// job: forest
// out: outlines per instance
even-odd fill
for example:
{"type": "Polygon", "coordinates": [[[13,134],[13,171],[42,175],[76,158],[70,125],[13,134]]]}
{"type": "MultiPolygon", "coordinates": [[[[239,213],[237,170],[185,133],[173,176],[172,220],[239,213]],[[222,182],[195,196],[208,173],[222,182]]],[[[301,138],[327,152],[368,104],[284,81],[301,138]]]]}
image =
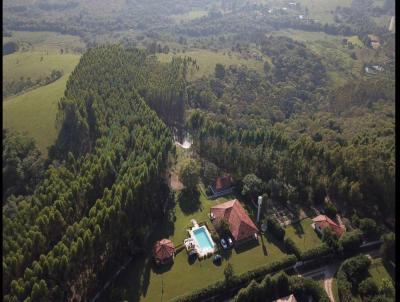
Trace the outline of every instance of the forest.
{"type": "MultiPolygon", "coordinates": [[[[128,251],[134,254],[141,248],[146,235],[163,212],[169,197],[169,189],[160,180],[166,168],[166,158],[169,152],[173,152],[171,132],[140,95],[159,96],[159,101],[171,107],[172,90],[177,94],[180,90],[169,85],[167,77],[156,86],[152,86],[146,70],[147,62],[153,69],[157,64],[142,51],[124,49],[119,46],[106,46],[91,50],[84,55],[69,80],[64,99],[60,102],[59,121],[62,128],[58,139],[50,153],[51,163],[32,195],[10,197],[3,208],[3,289],[5,301],[18,301],[27,299],[31,301],[53,301],[64,300],[77,294],[83,295],[93,287],[99,274],[106,268],[109,261],[128,251]],[[129,64],[130,68],[122,68],[129,64]]],[[[175,62],[165,68],[171,78],[181,78],[184,62],[175,62]]]]}

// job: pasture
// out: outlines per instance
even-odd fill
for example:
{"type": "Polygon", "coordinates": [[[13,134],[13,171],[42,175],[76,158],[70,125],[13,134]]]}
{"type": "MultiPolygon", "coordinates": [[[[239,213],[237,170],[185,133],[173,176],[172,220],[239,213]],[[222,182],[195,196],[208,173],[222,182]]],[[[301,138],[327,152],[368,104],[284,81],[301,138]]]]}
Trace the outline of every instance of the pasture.
{"type": "Polygon", "coordinates": [[[80,54],[71,52],[77,47],[84,47],[83,42],[77,37],[45,32],[13,32],[13,37],[3,37],[3,42],[12,39],[17,41],[21,46],[18,52],[3,57],[3,84],[12,82],[16,82],[22,79],[31,79],[32,82],[48,77],[53,70],[60,70],[62,74],[61,78],[45,86],[34,86],[32,89],[23,91],[20,94],[3,99],[3,127],[8,128],[25,133],[35,139],[38,146],[44,156],[47,156],[47,148],[55,141],[57,134],[57,130],[55,125],[58,101],[63,96],[68,78],[70,74],[78,63],[80,58],[80,54]],[[63,48],[63,54],[60,53],[63,48]],[[67,53],[68,48],[71,50],[67,53]]]}
{"type": "Polygon", "coordinates": [[[204,76],[209,76],[214,74],[215,66],[219,62],[227,67],[230,65],[244,65],[251,69],[259,71],[261,73],[263,73],[263,67],[264,62],[251,59],[245,59],[240,57],[239,54],[232,52],[229,54],[230,51],[226,50],[213,51],[207,50],[197,49],[195,50],[190,50],[183,53],[178,53],[174,55],[173,53],[165,54],[157,54],[157,56],[161,62],[169,62],[173,56],[182,57],[191,57],[196,60],[199,66],[199,70],[193,73],[188,77],[192,80],[198,79],[204,76]]]}

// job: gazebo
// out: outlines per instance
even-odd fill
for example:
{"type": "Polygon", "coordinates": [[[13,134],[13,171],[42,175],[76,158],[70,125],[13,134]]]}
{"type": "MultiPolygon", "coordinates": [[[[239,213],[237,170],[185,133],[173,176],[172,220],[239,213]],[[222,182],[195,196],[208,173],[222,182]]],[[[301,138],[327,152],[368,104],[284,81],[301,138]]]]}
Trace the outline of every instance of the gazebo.
{"type": "Polygon", "coordinates": [[[165,239],[160,240],[162,241],[157,241],[153,249],[153,255],[155,260],[157,264],[162,264],[167,263],[173,261],[174,256],[175,252],[175,248],[173,243],[171,240],[165,239]]]}

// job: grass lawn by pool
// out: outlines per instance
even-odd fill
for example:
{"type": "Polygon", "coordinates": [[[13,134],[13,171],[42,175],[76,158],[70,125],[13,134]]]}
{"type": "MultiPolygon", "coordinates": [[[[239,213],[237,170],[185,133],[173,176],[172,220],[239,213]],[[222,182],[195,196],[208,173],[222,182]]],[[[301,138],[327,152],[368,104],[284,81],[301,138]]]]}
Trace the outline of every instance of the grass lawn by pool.
{"type": "Polygon", "coordinates": [[[371,276],[378,285],[379,286],[381,286],[383,278],[384,279],[393,280],[383,264],[382,259],[380,258],[377,259],[373,259],[370,267],[368,271],[371,276]]]}
{"type": "Polygon", "coordinates": [[[288,226],[286,228],[286,235],[284,236],[291,238],[295,243],[299,249],[303,252],[309,249],[317,247],[322,244],[322,242],[314,230],[311,226],[313,220],[307,217],[306,219],[288,226]]]}
{"type": "Polygon", "coordinates": [[[202,185],[198,203],[192,204],[192,201],[183,198],[176,204],[174,212],[175,218],[162,224],[149,241],[149,252],[138,259],[123,273],[118,277],[113,286],[125,290],[124,299],[131,301],[167,301],[175,297],[186,294],[204,287],[224,278],[223,271],[228,260],[232,264],[235,274],[240,274],[257,268],[271,262],[287,257],[282,248],[275,244],[273,239],[267,235],[262,237],[257,245],[250,246],[242,251],[231,250],[222,252],[223,260],[220,266],[213,265],[212,257],[201,261],[197,260],[193,263],[189,263],[185,249],[177,254],[172,265],[157,269],[153,264],[151,252],[151,248],[155,241],[164,238],[170,238],[177,247],[188,236],[186,229],[191,227],[190,219],[195,219],[199,223],[207,221],[208,227],[212,227],[207,215],[211,206],[233,199],[233,195],[212,200],[206,199],[202,185]]]}

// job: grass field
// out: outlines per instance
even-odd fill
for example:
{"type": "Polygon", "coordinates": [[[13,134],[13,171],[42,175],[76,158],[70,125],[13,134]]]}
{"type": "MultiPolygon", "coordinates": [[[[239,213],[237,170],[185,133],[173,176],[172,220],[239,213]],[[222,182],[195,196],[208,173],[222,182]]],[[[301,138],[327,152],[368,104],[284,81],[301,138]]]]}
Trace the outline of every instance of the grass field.
{"type": "Polygon", "coordinates": [[[336,276],[335,276],[332,281],[332,290],[335,302],[340,302],[339,297],[337,284],[337,280],[336,276]]]}
{"type": "MultiPolygon", "coordinates": [[[[193,80],[200,78],[203,76],[208,76],[213,74],[215,69],[215,65],[218,63],[224,64],[227,68],[230,65],[244,65],[251,69],[256,70],[262,73],[263,71],[263,62],[254,60],[246,60],[233,53],[230,57],[227,50],[224,55],[224,51],[215,52],[208,50],[191,50],[184,53],[179,53],[174,56],[191,57],[196,60],[200,70],[190,75],[190,79],[193,80]]],[[[175,54],[170,53],[168,54],[158,54],[157,56],[161,62],[169,62],[175,54]]]]}
{"type": "Polygon", "coordinates": [[[317,247],[321,245],[322,243],[320,239],[314,230],[311,226],[313,219],[307,218],[301,221],[294,224],[289,225],[286,229],[286,236],[292,239],[295,243],[298,248],[303,252],[309,249],[317,247]]]}
{"type": "Polygon", "coordinates": [[[25,133],[35,139],[37,145],[42,152],[44,156],[47,156],[47,148],[55,141],[57,134],[55,124],[58,100],[63,96],[69,74],[66,74],[56,81],[50,84],[9,99],[3,102],[3,128],[8,128],[25,133]]]}
{"type": "Polygon", "coordinates": [[[55,141],[57,134],[55,124],[58,100],[63,96],[67,81],[70,74],[78,63],[81,54],[71,51],[76,48],[84,48],[84,44],[79,37],[47,32],[13,32],[13,37],[3,37],[3,42],[10,40],[18,41],[21,47],[18,52],[3,57],[3,83],[29,78],[34,82],[39,79],[45,78],[51,74],[52,70],[61,70],[64,76],[52,83],[41,87],[37,87],[32,90],[22,92],[18,95],[9,97],[3,100],[3,127],[13,129],[20,132],[23,132],[34,138],[39,148],[46,157],[47,155],[47,148],[55,141]],[[60,54],[62,48],[64,53],[60,54]]]}
{"type": "Polygon", "coordinates": [[[207,15],[209,11],[205,10],[193,10],[184,14],[176,15],[171,16],[171,17],[176,23],[185,22],[200,18],[207,15]]]}
{"type": "Polygon", "coordinates": [[[373,260],[369,269],[369,272],[371,276],[378,285],[379,286],[381,286],[383,278],[384,279],[392,280],[391,276],[390,275],[383,264],[381,257],[376,259],[373,259],[373,260]]]}
{"type": "Polygon", "coordinates": [[[18,81],[22,76],[26,79],[31,78],[32,81],[50,76],[52,70],[58,70],[62,71],[64,75],[69,74],[74,68],[79,61],[80,55],[76,54],[61,54],[58,52],[51,51],[48,55],[44,52],[36,51],[29,51],[25,52],[17,52],[3,57],[3,81],[5,82],[18,81]]]}
{"type": "Polygon", "coordinates": [[[295,2],[300,3],[302,7],[307,7],[311,18],[316,19],[320,22],[325,23],[334,23],[333,15],[330,11],[334,11],[337,6],[346,7],[350,7],[352,0],[299,0],[295,2]]]}
{"type": "Polygon", "coordinates": [[[52,32],[36,32],[16,31],[12,31],[12,37],[3,37],[3,43],[10,41],[15,41],[19,44],[21,49],[33,51],[40,51],[47,52],[55,51],[59,52],[61,48],[66,52],[74,52],[74,50],[83,49],[85,48],[85,44],[79,36],[66,35],[52,32]]]}

